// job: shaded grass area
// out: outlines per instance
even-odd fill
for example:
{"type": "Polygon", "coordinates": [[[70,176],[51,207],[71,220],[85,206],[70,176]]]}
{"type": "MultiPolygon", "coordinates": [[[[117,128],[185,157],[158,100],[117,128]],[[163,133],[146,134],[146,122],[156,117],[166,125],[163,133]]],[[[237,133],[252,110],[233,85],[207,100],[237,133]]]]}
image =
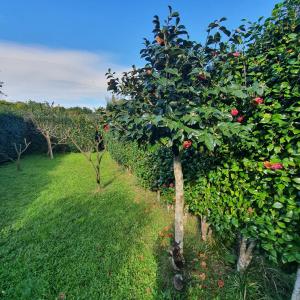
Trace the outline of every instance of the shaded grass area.
{"type": "Polygon", "coordinates": [[[166,251],[169,247],[169,242],[163,237],[168,235],[168,231],[163,230],[159,235],[158,252],[158,261],[160,261],[160,274],[169,274],[158,280],[158,288],[161,292],[161,296],[154,299],[178,299],[201,300],[283,300],[290,299],[294,282],[294,278],[293,274],[287,274],[278,268],[271,265],[260,256],[255,256],[248,270],[243,274],[236,272],[236,263],[237,257],[233,254],[232,250],[224,246],[220,241],[216,240],[209,244],[203,243],[200,239],[200,230],[198,220],[194,217],[189,215],[185,227],[185,242],[184,247],[186,263],[185,269],[183,273],[185,280],[185,289],[179,293],[173,291],[171,279],[174,274],[170,268],[170,264],[166,257],[166,251]]]}
{"type": "Polygon", "coordinates": [[[234,262],[228,251],[219,244],[208,246],[199,241],[199,229],[196,219],[189,216],[186,227],[185,252],[187,267],[183,274],[186,279],[186,288],[181,292],[175,292],[172,286],[172,278],[174,274],[171,269],[167,251],[173,236],[172,222],[173,212],[168,213],[156,200],[155,195],[138,187],[134,178],[115,164],[107,154],[104,158],[102,168],[103,191],[97,194],[93,171],[90,166],[80,154],[57,155],[53,161],[41,156],[28,156],[22,162],[23,172],[17,172],[14,165],[10,164],[0,166],[0,299],[234,299],[286,299],[290,289],[289,282],[290,278],[283,278],[279,270],[266,268],[263,262],[257,261],[247,274],[241,277],[234,272],[234,262]]]}

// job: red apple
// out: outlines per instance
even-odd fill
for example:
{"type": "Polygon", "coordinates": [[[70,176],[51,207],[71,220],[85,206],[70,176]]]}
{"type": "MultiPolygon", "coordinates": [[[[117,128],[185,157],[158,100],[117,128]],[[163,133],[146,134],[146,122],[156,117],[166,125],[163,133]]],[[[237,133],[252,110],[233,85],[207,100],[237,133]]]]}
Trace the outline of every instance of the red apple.
{"type": "Polygon", "coordinates": [[[110,127],[108,124],[105,124],[103,127],[104,131],[107,132],[109,131],[110,127]]]}
{"type": "Polygon", "coordinates": [[[242,123],[245,117],[244,116],[240,116],[237,118],[237,122],[242,123]]]}
{"type": "Polygon", "coordinates": [[[185,140],[183,143],[183,148],[186,149],[190,148],[192,144],[192,141],[190,140],[185,140]]]}
{"type": "Polygon", "coordinates": [[[253,103],[257,105],[263,104],[264,102],[263,98],[259,97],[255,97],[257,98],[254,98],[253,103]]]}
{"type": "Polygon", "coordinates": [[[280,163],[274,163],[271,165],[271,169],[273,170],[282,169],[283,167],[284,166],[280,163]]]}
{"type": "Polygon", "coordinates": [[[233,116],[237,116],[239,112],[236,108],[232,108],[234,109],[231,109],[231,115],[233,116]]]}
{"type": "Polygon", "coordinates": [[[159,45],[163,46],[165,42],[164,43],[164,39],[158,36],[157,35],[155,39],[156,41],[159,45]]]}

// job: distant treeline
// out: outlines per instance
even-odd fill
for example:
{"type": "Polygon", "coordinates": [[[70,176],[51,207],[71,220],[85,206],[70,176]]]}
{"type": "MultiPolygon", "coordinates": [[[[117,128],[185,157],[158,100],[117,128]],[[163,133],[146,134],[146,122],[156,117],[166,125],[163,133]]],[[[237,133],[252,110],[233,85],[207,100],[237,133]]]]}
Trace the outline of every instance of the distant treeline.
{"type": "MultiPolygon", "coordinates": [[[[14,143],[19,144],[23,143],[25,137],[26,140],[32,142],[26,153],[47,153],[47,144],[44,138],[37,129],[30,116],[33,111],[47,106],[47,103],[40,103],[32,101],[24,102],[9,102],[4,100],[0,100],[0,163],[7,161],[7,157],[15,157],[16,155],[14,147],[14,143]]],[[[54,109],[58,110],[62,113],[70,117],[83,114],[93,114],[93,110],[85,107],[75,107],[67,108],[60,106],[55,106],[54,109]]],[[[54,152],[67,152],[75,149],[69,144],[61,144],[54,148],[54,152]]]]}

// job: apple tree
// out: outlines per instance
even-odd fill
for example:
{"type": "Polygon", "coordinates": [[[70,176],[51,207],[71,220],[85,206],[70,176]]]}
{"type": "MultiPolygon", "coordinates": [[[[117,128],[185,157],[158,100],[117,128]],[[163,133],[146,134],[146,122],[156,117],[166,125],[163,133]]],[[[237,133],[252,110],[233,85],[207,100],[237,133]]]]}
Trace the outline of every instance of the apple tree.
{"type": "Polygon", "coordinates": [[[105,114],[103,110],[101,110],[96,113],[91,114],[81,113],[74,115],[69,119],[67,124],[64,128],[64,134],[67,138],[69,142],[73,144],[76,149],[85,157],[94,171],[97,188],[96,191],[99,192],[101,191],[101,164],[103,156],[105,152],[104,137],[106,132],[109,131],[109,125],[104,123],[105,118],[105,114]]]}
{"type": "MultiPolygon", "coordinates": [[[[180,248],[181,256],[183,252],[184,230],[183,226],[184,204],[184,176],[182,168],[182,155],[188,148],[193,148],[201,154],[213,155],[214,151],[225,142],[228,147],[241,138],[247,139],[248,132],[251,127],[234,121],[230,111],[231,106],[223,102],[221,98],[235,93],[238,87],[234,86],[223,88],[218,85],[218,81],[211,78],[214,70],[214,50],[217,45],[220,49],[220,33],[212,35],[209,33],[207,42],[203,45],[190,40],[184,25],[180,24],[180,15],[169,7],[169,15],[162,26],[159,17],[154,15],[154,40],[145,39],[145,46],[141,51],[141,56],[146,62],[144,67],[140,68],[133,67],[129,72],[125,72],[120,79],[110,69],[107,74],[108,89],[123,99],[108,107],[110,125],[115,135],[130,140],[136,141],[140,144],[159,144],[172,149],[176,196],[175,211],[175,242],[180,248]]],[[[212,29],[225,18],[211,24],[212,29]]],[[[220,29],[226,31],[225,27],[220,29]]]]}
{"type": "Polygon", "coordinates": [[[47,153],[50,159],[53,159],[53,148],[57,145],[61,144],[65,144],[67,137],[64,129],[68,119],[66,114],[63,108],[58,106],[54,106],[54,103],[50,104],[48,102],[42,103],[37,103],[30,101],[29,104],[29,117],[35,126],[38,132],[40,132],[45,139],[47,143],[48,151],[47,153]]]}

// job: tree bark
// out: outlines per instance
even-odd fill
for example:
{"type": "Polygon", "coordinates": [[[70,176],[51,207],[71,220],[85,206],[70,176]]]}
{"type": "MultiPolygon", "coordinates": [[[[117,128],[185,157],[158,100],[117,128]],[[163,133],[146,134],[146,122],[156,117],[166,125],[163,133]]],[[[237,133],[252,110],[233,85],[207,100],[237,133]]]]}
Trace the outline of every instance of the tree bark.
{"type": "Polygon", "coordinates": [[[209,229],[210,224],[207,221],[206,216],[202,216],[204,217],[201,217],[201,234],[202,240],[206,242],[208,240],[211,233],[210,232],[210,227],[209,229]]]}
{"type": "Polygon", "coordinates": [[[239,272],[243,272],[246,270],[250,263],[253,257],[253,251],[256,244],[254,241],[251,241],[248,245],[248,242],[246,238],[242,237],[240,247],[239,258],[237,264],[237,271],[239,272]]]}
{"type": "Polygon", "coordinates": [[[100,192],[101,190],[101,180],[100,171],[100,167],[98,164],[96,167],[96,175],[97,191],[100,192]]]}
{"type": "Polygon", "coordinates": [[[298,267],[296,277],[293,293],[291,299],[292,300],[300,300],[300,265],[298,265],[298,267]]]}
{"type": "Polygon", "coordinates": [[[183,246],[184,230],[183,226],[184,212],[184,185],[183,178],[182,165],[181,160],[179,154],[178,155],[174,155],[174,159],[173,164],[174,168],[175,184],[176,197],[175,208],[175,242],[179,245],[181,253],[183,253],[183,246]]]}
{"type": "Polygon", "coordinates": [[[160,195],[161,193],[159,189],[157,191],[157,202],[160,202],[160,195]]]}
{"type": "Polygon", "coordinates": [[[48,154],[51,160],[52,158],[53,160],[53,152],[51,143],[51,139],[48,133],[46,133],[45,136],[45,138],[47,142],[48,150],[48,154]]]}

